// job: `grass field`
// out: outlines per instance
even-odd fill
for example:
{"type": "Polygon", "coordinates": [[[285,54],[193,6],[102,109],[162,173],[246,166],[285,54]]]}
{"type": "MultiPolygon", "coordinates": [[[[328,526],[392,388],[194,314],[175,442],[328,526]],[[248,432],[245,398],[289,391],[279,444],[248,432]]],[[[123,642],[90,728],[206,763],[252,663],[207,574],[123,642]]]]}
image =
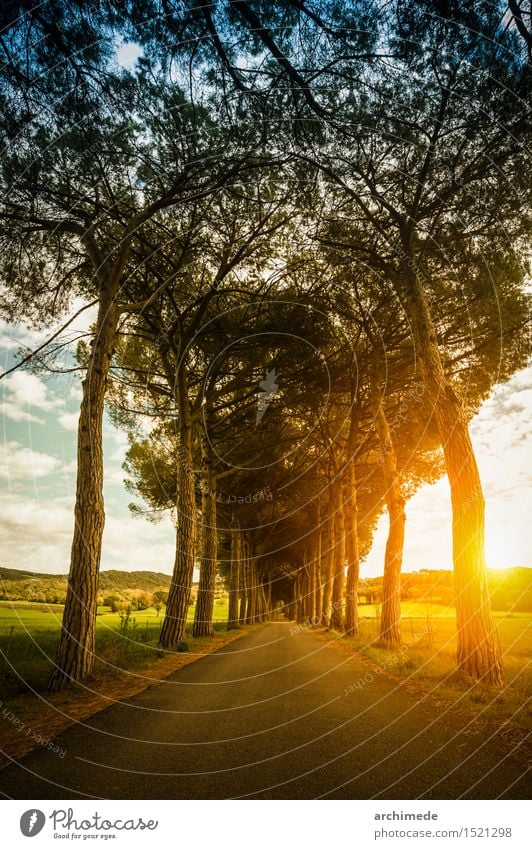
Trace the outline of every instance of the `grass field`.
{"type": "MultiPolygon", "coordinates": [[[[16,631],[53,630],[60,628],[63,610],[63,605],[58,605],[16,601],[12,602],[0,601],[0,637],[6,635],[13,625],[16,631]]],[[[131,618],[135,620],[138,628],[148,628],[151,633],[159,630],[164,616],[164,608],[157,616],[157,611],[153,608],[140,611],[132,611],[131,618]]],[[[97,627],[102,628],[120,629],[120,613],[112,613],[110,608],[102,606],[98,608],[97,621],[97,627]]],[[[227,621],[227,601],[222,598],[222,605],[217,601],[214,607],[214,622],[227,621]]],[[[189,607],[188,621],[192,622],[194,617],[195,605],[189,607]]]]}
{"type": "MultiPolygon", "coordinates": [[[[24,693],[45,689],[52,667],[60,634],[63,606],[36,603],[0,601],[0,686],[4,699],[14,698],[24,693]]],[[[164,609],[159,614],[152,608],[141,611],[132,611],[129,621],[125,626],[118,613],[112,613],[108,607],[99,607],[97,618],[96,643],[96,673],[101,674],[112,674],[122,670],[142,668],[163,654],[157,647],[159,634],[164,615],[164,609]]],[[[214,626],[216,630],[224,628],[227,617],[227,601],[214,603],[214,626]]],[[[187,632],[191,631],[195,607],[191,606],[189,610],[187,632]]],[[[185,644],[179,648],[186,650],[185,644]]]]}
{"type": "Polygon", "coordinates": [[[455,612],[453,608],[407,602],[402,604],[402,648],[392,651],[378,647],[378,634],[375,607],[360,606],[360,634],[358,638],[343,638],[336,642],[347,643],[350,649],[361,653],[377,666],[377,673],[394,674],[414,685],[418,685],[440,697],[454,701],[464,693],[461,704],[474,708],[487,719],[507,720],[528,729],[532,728],[532,613],[494,612],[494,618],[503,656],[505,684],[502,692],[464,681],[456,672],[456,635],[455,612]]]}
{"type": "MultiPolygon", "coordinates": [[[[504,691],[493,696],[480,687],[467,688],[456,674],[455,660],[456,644],[455,612],[453,608],[416,602],[403,602],[402,607],[402,627],[403,645],[399,651],[380,649],[377,643],[378,608],[372,605],[360,605],[360,635],[357,639],[343,638],[336,641],[343,651],[363,653],[383,673],[398,675],[407,682],[437,691],[440,696],[455,699],[457,692],[466,692],[465,701],[488,717],[504,718],[530,728],[531,718],[532,674],[530,664],[532,645],[532,614],[497,612],[494,616],[504,658],[506,684],[504,691]]],[[[31,603],[0,601],[0,685],[5,699],[15,698],[29,691],[45,689],[52,666],[60,631],[62,606],[31,603]]],[[[158,615],[154,609],[133,612],[126,628],[121,627],[120,615],[105,607],[98,609],[96,644],[98,674],[115,674],[117,670],[140,669],[162,655],[157,645],[164,609],[158,615]]],[[[227,600],[216,602],[214,609],[215,629],[224,629],[227,616],[227,600]]],[[[189,633],[194,615],[194,606],[189,609],[189,633]]]]}

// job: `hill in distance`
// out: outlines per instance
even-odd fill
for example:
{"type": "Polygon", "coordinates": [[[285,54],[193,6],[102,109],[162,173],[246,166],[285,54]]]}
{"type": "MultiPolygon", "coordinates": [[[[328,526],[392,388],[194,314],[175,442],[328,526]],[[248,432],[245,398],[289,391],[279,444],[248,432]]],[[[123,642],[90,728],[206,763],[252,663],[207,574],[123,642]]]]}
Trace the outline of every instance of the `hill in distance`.
{"type": "MultiPolygon", "coordinates": [[[[64,603],[67,586],[67,574],[50,574],[0,567],[0,598],[6,599],[35,601],[51,603],[64,603]]],[[[163,573],[148,571],[103,570],[99,577],[99,593],[100,597],[113,595],[126,598],[133,598],[141,594],[149,594],[159,591],[169,592],[171,576],[163,573]]]]}
{"type": "MultiPolygon", "coordinates": [[[[148,571],[135,571],[105,570],[100,573],[100,589],[105,590],[131,588],[136,588],[148,591],[170,587],[171,576],[163,573],[148,571]]],[[[51,582],[66,582],[67,574],[52,574],[0,567],[0,581],[16,581],[33,580],[40,581],[44,584],[51,582]]]]}
{"type": "MultiPolygon", "coordinates": [[[[22,600],[52,603],[63,603],[66,595],[67,574],[50,574],[0,567],[0,598],[6,600],[22,600]]],[[[488,570],[488,581],[493,609],[500,611],[532,612],[532,569],[525,567],[516,567],[502,570],[488,570]]],[[[137,599],[143,594],[152,594],[159,591],[168,592],[171,582],[171,575],[150,571],[103,570],[99,577],[99,597],[114,596],[124,599],[137,599]]],[[[417,572],[404,572],[401,577],[401,600],[421,601],[448,606],[454,604],[454,583],[453,572],[449,570],[424,570],[417,572]]],[[[372,578],[361,577],[360,590],[369,602],[380,601],[382,594],[382,577],[372,578]]]]}

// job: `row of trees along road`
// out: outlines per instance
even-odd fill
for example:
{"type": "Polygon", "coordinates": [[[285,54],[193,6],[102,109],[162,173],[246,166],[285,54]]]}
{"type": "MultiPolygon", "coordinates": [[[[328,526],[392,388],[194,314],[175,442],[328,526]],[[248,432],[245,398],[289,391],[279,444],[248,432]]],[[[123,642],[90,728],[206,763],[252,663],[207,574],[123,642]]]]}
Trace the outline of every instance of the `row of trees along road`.
{"type": "Polygon", "coordinates": [[[500,686],[502,667],[487,590],[484,550],[484,498],[467,423],[494,383],[506,379],[526,361],[525,241],[529,230],[526,141],[530,36],[521,9],[493,3],[458,4],[411,2],[337,4],[326,0],[257,2],[82,4],[74,0],[54,0],[41,8],[15,2],[2,34],[2,200],[0,208],[2,308],[10,319],[57,328],[41,350],[21,360],[19,367],[56,369],[77,298],[98,309],[89,344],[79,343],[76,367],[83,371],[74,531],[67,598],[52,690],[86,677],[93,668],[98,574],[104,525],[102,423],[106,400],[114,419],[130,433],[129,485],[153,511],[175,510],[177,555],[160,644],[169,649],[183,637],[195,559],[202,560],[194,634],[210,633],[216,568],[226,574],[230,592],[229,626],[264,618],[279,600],[292,615],[354,634],[357,630],[356,592],[360,559],[368,551],[375,522],[386,504],[390,522],[384,569],[382,642],[392,646],[399,642],[399,593],[406,501],[420,484],[446,472],[451,491],[459,666],[464,673],[500,686]],[[117,64],[117,46],[131,40],[143,52],[133,68],[117,64]]]}

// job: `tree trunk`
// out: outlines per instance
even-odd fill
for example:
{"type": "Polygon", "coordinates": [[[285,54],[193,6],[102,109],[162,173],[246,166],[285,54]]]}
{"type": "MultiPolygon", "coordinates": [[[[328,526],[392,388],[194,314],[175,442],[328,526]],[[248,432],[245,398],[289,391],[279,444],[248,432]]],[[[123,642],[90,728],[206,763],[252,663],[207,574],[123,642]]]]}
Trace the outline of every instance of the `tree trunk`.
{"type": "Polygon", "coordinates": [[[457,659],[460,670],[466,675],[500,687],[503,683],[502,656],[493,620],[487,582],[484,535],[485,505],[480,478],[465,416],[460,402],[444,372],[436,332],[425,293],[417,275],[405,266],[406,294],[405,305],[412,328],[425,389],[438,426],[450,485],[453,522],[453,550],[458,636],[457,659]]]}
{"type": "Polygon", "coordinates": [[[315,582],[316,578],[315,569],[315,535],[313,532],[310,536],[310,550],[307,554],[307,564],[306,562],[308,578],[307,580],[308,586],[308,592],[307,611],[308,619],[311,624],[315,624],[316,614],[316,586],[315,582]]]}
{"type": "Polygon", "coordinates": [[[239,625],[239,611],[238,613],[240,590],[241,558],[241,545],[240,530],[233,516],[233,523],[231,541],[230,587],[229,592],[228,617],[228,630],[238,629],[239,625]]]}
{"type": "Polygon", "coordinates": [[[262,579],[259,582],[259,618],[260,622],[265,622],[267,618],[267,605],[265,592],[264,585],[262,579]]]}
{"type": "Polygon", "coordinates": [[[305,617],[303,599],[303,574],[301,570],[297,572],[296,581],[296,621],[301,624],[304,622],[305,617]]]}
{"type": "Polygon", "coordinates": [[[266,598],[266,616],[267,620],[271,620],[273,618],[272,603],[272,586],[271,581],[268,580],[267,585],[267,589],[265,594],[266,598]]]}
{"type": "Polygon", "coordinates": [[[302,597],[304,616],[304,620],[307,624],[311,619],[311,572],[308,551],[305,549],[303,554],[304,568],[302,575],[302,597]]]}
{"type": "Polygon", "coordinates": [[[216,479],[213,470],[208,440],[205,437],[202,441],[202,461],[204,477],[202,492],[202,517],[203,521],[202,550],[198,591],[193,628],[193,636],[212,636],[214,632],[213,625],[213,616],[217,567],[217,536],[216,479]]]}
{"type": "Polygon", "coordinates": [[[320,624],[322,617],[322,602],[323,590],[321,568],[323,534],[321,524],[321,512],[319,502],[316,505],[316,516],[314,558],[315,586],[315,615],[314,624],[320,624]]]}
{"type": "Polygon", "coordinates": [[[329,502],[328,507],[329,511],[327,519],[327,538],[326,563],[322,594],[322,626],[328,629],[331,625],[332,599],[334,568],[335,535],[334,530],[334,502],[333,483],[329,484],[329,502]]]}
{"type": "Polygon", "coordinates": [[[344,509],[343,504],[342,481],[340,474],[334,486],[335,494],[335,515],[334,520],[336,545],[334,555],[334,572],[331,621],[331,628],[338,631],[343,631],[344,625],[344,611],[343,611],[345,592],[345,549],[344,509]]]}
{"type": "Polygon", "coordinates": [[[354,456],[349,462],[347,478],[347,491],[344,506],[344,521],[346,536],[346,548],[347,568],[346,591],[345,631],[347,636],[358,636],[359,631],[358,614],[358,587],[360,566],[358,540],[358,516],[355,461],[354,456]]]}
{"type": "Polygon", "coordinates": [[[376,429],[379,440],[386,501],[389,519],[389,529],[385,552],[382,605],[379,634],[380,641],[389,647],[399,646],[401,642],[401,575],[406,517],[404,508],[405,500],[402,494],[395,449],[383,403],[378,365],[376,358],[371,373],[371,389],[376,429]]]}
{"type": "Polygon", "coordinates": [[[256,622],[257,602],[257,582],[255,564],[251,555],[251,551],[248,544],[248,573],[249,577],[248,590],[248,605],[247,618],[248,624],[253,624],[256,622]]]}
{"type": "Polygon", "coordinates": [[[291,595],[290,599],[285,606],[285,614],[289,620],[295,620],[297,615],[296,592],[296,578],[291,583],[291,595]]]}
{"type": "Polygon", "coordinates": [[[250,547],[249,542],[245,539],[244,546],[244,557],[246,576],[246,597],[245,620],[245,624],[252,624],[254,619],[255,609],[255,591],[253,570],[253,566],[250,554],[250,547]]]}
{"type": "Polygon", "coordinates": [[[255,610],[255,622],[263,622],[263,608],[262,585],[261,580],[257,579],[256,593],[255,610]]]}
{"type": "Polygon", "coordinates": [[[193,450],[192,427],[184,362],[178,366],[176,381],[176,398],[179,409],[179,434],[180,440],[178,466],[177,518],[176,537],[176,553],[174,569],[166,608],[166,612],[161,631],[159,645],[165,648],[171,648],[184,639],[193,577],[195,548],[196,524],[195,476],[193,466],[193,450]]]}
{"type": "Polygon", "coordinates": [[[105,393],[120,312],[114,301],[118,291],[118,282],[101,290],[96,328],[86,375],[82,385],[82,397],[78,427],[76,500],[74,514],[74,529],[69,576],[60,638],[55,665],[49,684],[49,691],[57,690],[71,682],[80,681],[93,671],[99,573],[105,517],[103,495],[103,459],[102,436],[105,393]]]}
{"type": "Polygon", "coordinates": [[[240,578],[241,582],[240,597],[239,622],[241,625],[246,624],[247,600],[248,592],[247,588],[248,582],[248,568],[246,553],[246,543],[241,534],[240,538],[241,542],[240,549],[241,554],[240,571],[240,578]]]}

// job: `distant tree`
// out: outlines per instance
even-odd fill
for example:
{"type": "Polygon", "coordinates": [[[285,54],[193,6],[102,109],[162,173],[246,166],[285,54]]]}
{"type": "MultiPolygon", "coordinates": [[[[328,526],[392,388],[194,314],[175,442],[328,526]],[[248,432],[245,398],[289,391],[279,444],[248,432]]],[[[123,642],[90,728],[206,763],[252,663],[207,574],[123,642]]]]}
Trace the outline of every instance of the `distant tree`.
{"type": "Polygon", "coordinates": [[[168,597],[168,591],[162,590],[158,590],[153,593],[153,597],[155,604],[164,605],[166,604],[168,597]]]}
{"type": "Polygon", "coordinates": [[[114,595],[109,595],[104,597],[103,601],[103,605],[111,608],[111,612],[116,613],[119,609],[120,605],[122,601],[121,597],[113,594],[114,595]]]}
{"type": "Polygon", "coordinates": [[[141,593],[132,601],[132,605],[138,610],[144,610],[148,609],[152,607],[154,602],[153,595],[148,593],[141,593]]]}

